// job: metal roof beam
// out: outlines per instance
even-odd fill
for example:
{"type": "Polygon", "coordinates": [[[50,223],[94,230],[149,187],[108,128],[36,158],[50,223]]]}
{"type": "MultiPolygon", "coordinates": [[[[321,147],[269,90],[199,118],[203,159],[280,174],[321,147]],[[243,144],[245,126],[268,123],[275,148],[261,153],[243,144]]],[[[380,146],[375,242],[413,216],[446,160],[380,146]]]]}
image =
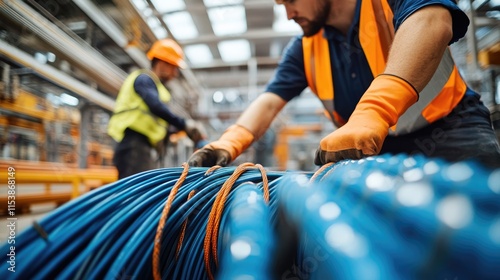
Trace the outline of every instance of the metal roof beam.
{"type": "MultiPolygon", "coordinates": [[[[272,9],[274,6],[274,1],[270,0],[254,0],[252,1],[244,1],[243,3],[239,3],[235,4],[231,3],[212,7],[206,7],[203,2],[198,2],[194,3],[192,2],[186,3],[186,10],[191,13],[205,13],[208,8],[224,7],[237,6],[243,6],[247,9],[255,9],[268,8],[272,9]]],[[[163,15],[161,16],[182,11],[185,10],[175,10],[160,14],[163,15]]]]}
{"type": "Polygon", "coordinates": [[[114,107],[115,101],[105,94],[83,83],[61,71],[49,65],[43,64],[38,62],[30,55],[9,44],[2,40],[0,40],[0,53],[14,61],[24,66],[32,69],[48,80],[57,84],[62,87],[67,89],[92,102],[108,110],[112,111],[114,107]]]}
{"type": "Polygon", "coordinates": [[[241,34],[229,35],[225,36],[207,35],[201,35],[193,39],[189,39],[179,40],[179,43],[183,45],[216,43],[225,40],[245,39],[257,41],[261,40],[265,40],[289,38],[301,34],[295,31],[289,32],[277,32],[270,28],[262,28],[264,29],[249,30],[241,34]]]}
{"type": "MultiPolygon", "coordinates": [[[[198,64],[191,66],[191,69],[196,70],[212,68],[222,68],[226,67],[243,66],[248,66],[248,60],[231,62],[226,62],[221,59],[214,59],[212,62],[203,64],[198,64]]],[[[257,65],[277,65],[280,59],[279,57],[256,57],[255,60],[256,58],[257,65]]]]}
{"type": "Polygon", "coordinates": [[[112,94],[116,94],[119,90],[126,76],[124,71],[112,63],[104,56],[91,47],[86,41],[73,38],[64,32],[51,22],[39,14],[26,4],[21,1],[4,0],[0,2],[0,12],[28,29],[46,42],[69,58],[76,64],[83,69],[104,88],[112,94]]]}
{"type": "Polygon", "coordinates": [[[114,21],[108,16],[104,13],[94,4],[88,0],[72,0],[80,9],[86,13],[89,18],[95,22],[98,26],[142,68],[147,68],[150,66],[150,62],[142,51],[137,51],[137,47],[130,45],[128,40],[126,36],[114,21]]]}

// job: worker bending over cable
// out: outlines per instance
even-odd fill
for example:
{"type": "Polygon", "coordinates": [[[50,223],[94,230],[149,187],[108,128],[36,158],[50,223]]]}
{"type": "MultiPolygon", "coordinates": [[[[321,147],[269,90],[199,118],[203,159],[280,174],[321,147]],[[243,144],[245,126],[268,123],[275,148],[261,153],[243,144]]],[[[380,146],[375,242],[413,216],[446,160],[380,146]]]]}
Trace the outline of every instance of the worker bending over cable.
{"type": "Polygon", "coordinates": [[[469,20],[453,0],[275,0],[286,7],[287,16],[301,26],[304,34],[291,40],[266,91],[251,103],[235,124],[229,127],[220,138],[194,153],[187,162],[193,166],[227,165],[251,145],[253,141],[261,137],[287,102],[296,97],[308,86],[322,102],[331,119],[338,128],[320,141],[315,157],[315,164],[320,165],[345,159],[357,159],[377,154],[392,153],[423,154],[429,157],[437,157],[452,161],[475,159],[490,167],[500,167],[500,146],[493,130],[488,109],[483,105],[478,94],[469,88],[461,76],[451,56],[448,46],[465,36],[469,20]]]}

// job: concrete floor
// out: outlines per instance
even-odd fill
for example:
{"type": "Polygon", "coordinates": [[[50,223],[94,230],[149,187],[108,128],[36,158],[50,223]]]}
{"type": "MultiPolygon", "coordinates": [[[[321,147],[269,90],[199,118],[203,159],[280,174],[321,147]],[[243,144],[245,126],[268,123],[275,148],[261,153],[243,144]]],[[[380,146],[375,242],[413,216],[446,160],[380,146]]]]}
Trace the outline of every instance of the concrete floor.
{"type": "Polygon", "coordinates": [[[0,220],[3,222],[0,225],[0,244],[4,244],[9,236],[9,230],[10,232],[9,226],[10,222],[15,222],[16,230],[16,236],[20,234],[23,230],[32,225],[33,222],[39,220],[51,211],[56,208],[56,204],[49,203],[45,204],[39,204],[31,206],[31,213],[19,214],[13,217],[18,218],[15,221],[7,219],[12,217],[8,216],[0,216],[0,220]]]}
{"type": "MultiPolygon", "coordinates": [[[[55,203],[43,203],[39,204],[35,204],[30,207],[31,212],[21,214],[20,209],[16,209],[16,215],[14,216],[18,220],[8,220],[12,216],[8,216],[4,213],[0,214],[0,245],[7,241],[10,233],[9,226],[11,222],[15,222],[15,226],[16,236],[20,234],[23,230],[32,225],[33,222],[40,219],[57,207],[55,203]]],[[[40,184],[24,184],[16,186],[16,195],[24,194],[44,193],[44,185],[40,184]]],[[[51,187],[51,191],[55,193],[62,192],[67,192],[71,189],[71,185],[65,184],[55,184],[51,187]]],[[[0,195],[7,195],[7,185],[3,184],[0,184],[0,195]]]]}

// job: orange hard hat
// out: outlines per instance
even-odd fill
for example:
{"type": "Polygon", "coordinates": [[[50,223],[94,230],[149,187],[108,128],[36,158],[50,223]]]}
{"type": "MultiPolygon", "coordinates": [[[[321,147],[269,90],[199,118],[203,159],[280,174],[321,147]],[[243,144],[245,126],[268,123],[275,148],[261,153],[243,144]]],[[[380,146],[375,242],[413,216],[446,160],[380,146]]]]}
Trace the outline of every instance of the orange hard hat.
{"type": "Polygon", "coordinates": [[[181,47],[173,40],[168,38],[156,41],[148,52],[147,56],[150,61],[156,58],[181,68],[185,68],[188,66],[184,60],[184,54],[181,47]]]}

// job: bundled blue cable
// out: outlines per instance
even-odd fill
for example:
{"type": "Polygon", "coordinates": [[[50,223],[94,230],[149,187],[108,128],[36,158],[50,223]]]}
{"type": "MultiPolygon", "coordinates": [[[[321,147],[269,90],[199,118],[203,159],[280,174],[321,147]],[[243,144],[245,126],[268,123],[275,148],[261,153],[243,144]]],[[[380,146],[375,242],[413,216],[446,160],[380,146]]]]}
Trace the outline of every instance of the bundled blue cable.
{"type": "MultiPolygon", "coordinates": [[[[153,277],[152,258],[155,236],[162,211],[171,191],[183,172],[183,168],[168,168],[144,172],[121,180],[90,192],[54,210],[34,225],[28,228],[16,237],[16,264],[15,273],[8,272],[8,257],[2,253],[0,268],[2,279],[113,279],[117,278],[146,279],[153,277]]],[[[235,167],[219,168],[207,175],[207,168],[190,168],[187,176],[171,205],[172,210],[166,221],[161,242],[160,270],[163,279],[208,279],[203,260],[203,245],[209,213],[216,195],[220,188],[235,171],[235,167]],[[182,226],[187,219],[183,242],[179,242],[182,226]],[[189,193],[193,191],[194,195],[188,200],[189,193]]],[[[258,169],[247,171],[236,180],[235,186],[250,182],[255,183],[258,188],[262,188],[262,176],[258,169]]],[[[267,178],[270,186],[282,176],[283,172],[267,172],[267,178]]],[[[4,243],[0,252],[8,252],[10,244],[4,243]]]]}
{"type": "Polygon", "coordinates": [[[270,265],[273,261],[271,252],[275,251],[272,245],[276,243],[271,223],[271,219],[269,208],[264,201],[263,194],[256,186],[250,183],[244,183],[234,191],[234,199],[228,206],[229,211],[224,222],[224,231],[222,243],[222,262],[219,270],[217,279],[223,280],[242,279],[250,278],[262,280],[271,279],[271,270],[270,265]]]}
{"type": "Polygon", "coordinates": [[[316,172],[266,172],[256,166],[213,168],[172,168],[152,170],[129,177],[90,192],[56,209],[16,237],[16,273],[10,273],[7,253],[11,244],[2,244],[0,258],[1,279],[208,279],[212,278],[233,279],[242,276],[255,279],[295,278],[304,279],[349,279],[454,278],[497,279],[500,257],[500,170],[488,170],[472,162],[449,164],[441,161],[403,155],[384,155],[355,161],[348,160],[324,167],[316,172]]]}
{"type": "Polygon", "coordinates": [[[346,161],[330,167],[313,182],[300,175],[289,175],[281,183],[289,187],[279,189],[279,207],[285,214],[289,231],[299,232],[296,242],[300,244],[299,256],[292,266],[281,268],[282,276],[310,279],[323,279],[327,276],[332,279],[498,279],[500,260],[500,170],[489,171],[471,162],[448,164],[437,161],[430,161],[422,157],[405,158],[400,156],[392,157],[385,156],[357,161],[346,161]]]}

